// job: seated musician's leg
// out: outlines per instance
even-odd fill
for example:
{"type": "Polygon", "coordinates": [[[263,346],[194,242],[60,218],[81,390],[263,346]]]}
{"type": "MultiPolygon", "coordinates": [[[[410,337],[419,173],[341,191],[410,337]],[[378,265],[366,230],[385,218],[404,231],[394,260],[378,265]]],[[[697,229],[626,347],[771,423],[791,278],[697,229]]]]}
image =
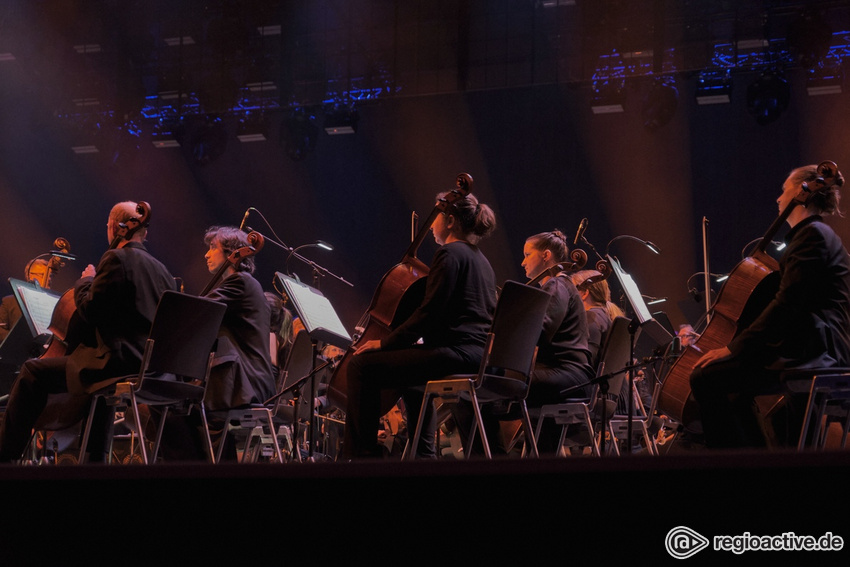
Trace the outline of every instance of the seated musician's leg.
{"type": "Polygon", "coordinates": [[[67,392],[65,375],[66,357],[28,360],[23,366],[12,387],[0,429],[0,462],[6,463],[20,459],[32,435],[32,429],[46,405],[49,394],[67,392]]]}
{"type": "Polygon", "coordinates": [[[743,364],[735,359],[730,359],[695,369],[690,379],[693,395],[698,404],[707,448],[764,447],[766,442],[753,410],[753,400],[755,394],[768,388],[770,383],[777,380],[776,375],[761,368],[743,364]]]}
{"type": "Polygon", "coordinates": [[[347,402],[343,450],[343,457],[347,459],[375,457],[382,455],[377,440],[378,422],[380,418],[380,389],[376,386],[375,381],[368,379],[368,373],[372,364],[371,359],[382,353],[374,351],[360,354],[352,357],[349,363],[347,375],[347,402]]]}
{"type": "MultiPolygon", "coordinates": [[[[421,393],[409,392],[409,388],[423,386],[430,380],[437,380],[453,373],[475,373],[481,358],[475,359],[476,353],[468,354],[459,350],[447,348],[421,348],[369,351],[352,357],[348,370],[346,424],[344,456],[350,458],[382,456],[383,452],[377,444],[377,430],[382,411],[382,393],[387,390],[404,392],[408,426],[412,432],[416,425],[422,398],[421,393]]],[[[434,457],[435,421],[429,410],[424,423],[417,455],[423,457],[434,457]]]]}

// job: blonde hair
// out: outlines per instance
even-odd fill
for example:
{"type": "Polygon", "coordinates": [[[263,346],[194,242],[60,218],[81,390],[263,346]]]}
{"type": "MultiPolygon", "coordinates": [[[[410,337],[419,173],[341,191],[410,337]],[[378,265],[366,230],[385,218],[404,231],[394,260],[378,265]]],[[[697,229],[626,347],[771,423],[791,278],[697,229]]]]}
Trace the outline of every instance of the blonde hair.
{"type": "Polygon", "coordinates": [[[599,274],[592,270],[583,270],[573,273],[572,280],[579,291],[588,291],[588,303],[594,307],[603,307],[611,320],[625,315],[621,308],[611,301],[610,289],[606,279],[594,281],[591,276],[599,274]]]}

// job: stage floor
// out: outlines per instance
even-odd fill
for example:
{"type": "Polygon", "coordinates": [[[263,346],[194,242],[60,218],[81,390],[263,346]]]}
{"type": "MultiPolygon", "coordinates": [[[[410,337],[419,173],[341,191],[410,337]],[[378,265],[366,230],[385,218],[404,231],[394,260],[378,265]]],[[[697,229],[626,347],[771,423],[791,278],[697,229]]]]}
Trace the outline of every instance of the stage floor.
{"type": "MultiPolygon", "coordinates": [[[[0,466],[4,495],[2,564],[96,565],[111,558],[123,564],[288,564],[297,558],[323,565],[350,560],[407,564],[511,563],[560,565],[580,561],[632,561],[638,565],[672,564],[676,561],[664,545],[670,531],[687,528],[712,541],[719,536],[823,536],[829,532],[850,542],[848,483],[850,476],[850,450],[815,453],[771,452],[717,452],[704,450],[659,456],[588,457],[479,460],[332,462],[278,464],[198,464],[31,466],[0,466]],[[12,562],[53,553],[63,560],[42,563],[12,562]],[[116,547],[137,551],[111,551],[116,547]]],[[[687,564],[741,563],[847,565],[848,551],[722,551],[708,547],[686,560],[687,564]]]]}

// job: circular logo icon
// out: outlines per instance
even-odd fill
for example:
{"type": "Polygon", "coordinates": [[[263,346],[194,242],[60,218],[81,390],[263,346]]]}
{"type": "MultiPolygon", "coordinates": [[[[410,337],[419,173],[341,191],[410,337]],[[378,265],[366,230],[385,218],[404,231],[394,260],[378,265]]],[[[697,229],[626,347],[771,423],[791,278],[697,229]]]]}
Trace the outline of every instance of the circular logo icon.
{"type": "Polygon", "coordinates": [[[709,545],[709,540],[695,531],[685,526],[677,526],[669,531],[665,539],[665,547],[668,553],[673,557],[677,559],[685,559],[694,555],[709,545]]]}

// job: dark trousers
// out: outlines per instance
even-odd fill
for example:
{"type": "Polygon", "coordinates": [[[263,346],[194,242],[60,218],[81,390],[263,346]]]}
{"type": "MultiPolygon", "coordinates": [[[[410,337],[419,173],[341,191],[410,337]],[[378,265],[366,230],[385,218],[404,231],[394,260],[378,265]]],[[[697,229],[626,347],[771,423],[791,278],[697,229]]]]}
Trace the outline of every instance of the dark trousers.
{"type": "MultiPolygon", "coordinates": [[[[31,438],[33,428],[46,405],[50,394],[67,393],[66,372],[67,356],[41,359],[32,359],[24,363],[12,387],[0,428],[0,463],[20,459],[31,438]]],[[[105,456],[106,442],[112,430],[113,424],[113,412],[104,406],[98,405],[93,420],[88,449],[91,461],[102,461],[105,456]]]]}
{"type": "MultiPolygon", "coordinates": [[[[420,413],[424,392],[413,388],[424,386],[429,380],[436,380],[452,374],[477,372],[483,352],[480,347],[456,348],[437,348],[413,347],[399,350],[384,350],[370,351],[352,356],[347,371],[347,408],[343,454],[345,458],[366,458],[383,456],[383,452],[378,445],[377,435],[380,417],[392,407],[384,407],[386,400],[402,398],[406,409],[409,434],[412,438],[420,413]]],[[[435,443],[436,423],[432,408],[427,407],[419,444],[415,449],[418,456],[429,458],[436,457],[435,443]]]]}
{"type": "Polygon", "coordinates": [[[762,447],[766,445],[765,438],[754,411],[754,396],[780,392],[779,372],[766,369],[750,362],[736,358],[731,358],[693,370],[690,380],[693,395],[698,404],[706,447],[711,448],[729,448],[762,447]]]}

